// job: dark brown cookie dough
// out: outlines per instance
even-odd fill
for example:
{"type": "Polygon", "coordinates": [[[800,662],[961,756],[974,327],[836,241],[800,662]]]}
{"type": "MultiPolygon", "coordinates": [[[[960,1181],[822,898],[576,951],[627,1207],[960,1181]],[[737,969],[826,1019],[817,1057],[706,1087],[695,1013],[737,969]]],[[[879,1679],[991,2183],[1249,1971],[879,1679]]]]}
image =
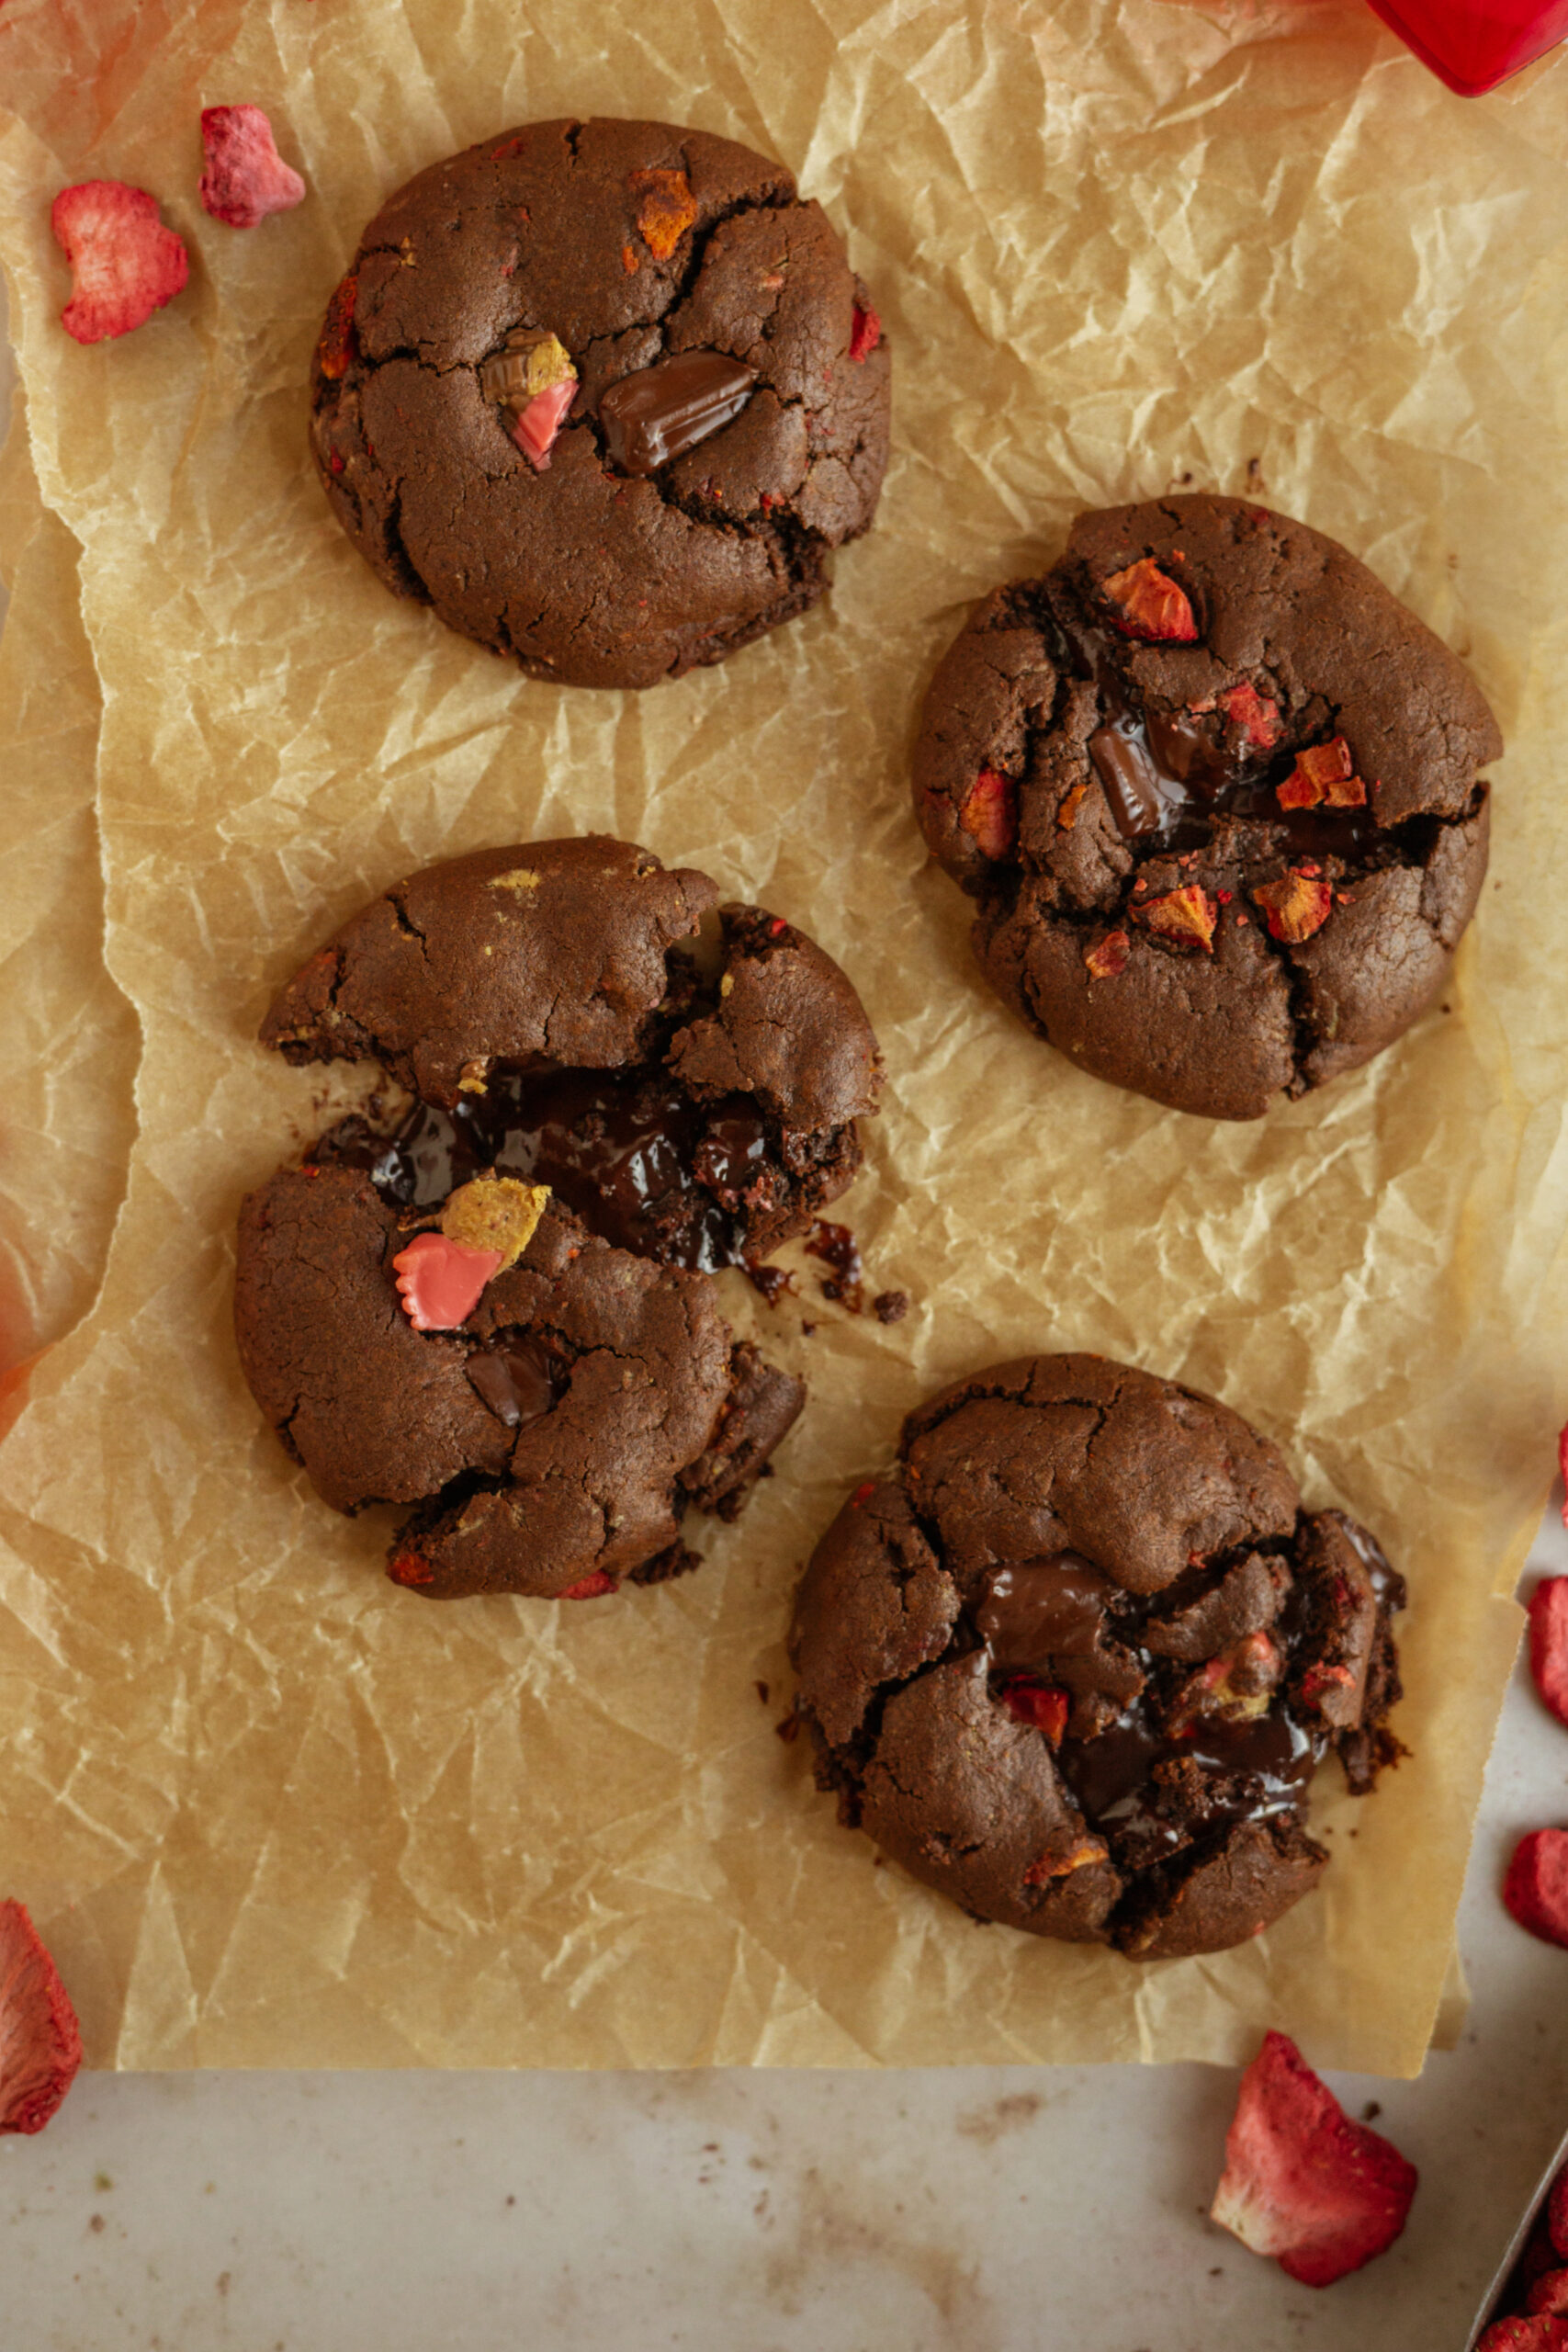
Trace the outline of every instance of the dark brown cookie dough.
{"type": "Polygon", "coordinates": [[[499,1590],[590,1595],[696,1565],[678,1533],[688,1506],[731,1515],[804,1402],[804,1385],[731,1338],[708,1276],[804,1229],[859,1169],[858,1116],[875,1109],[881,1058],[854,990],[837,965],[783,919],[753,907],[723,908],[710,950],[697,937],[717,892],[706,876],[602,836],[481,852],[416,874],[363,909],[281,990],[261,1033],[293,1062],[371,1059],[415,1098],[401,1114],[344,1120],[243,1204],[235,1318],[243,1367],[259,1404],[327,1503],[350,1513],[374,1503],[417,1507],[390,1547],[394,1579],[435,1598],[499,1590]],[[521,1251],[483,1278],[462,1316],[417,1329],[403,1297],[412,1243],[462,1259],[477,1237],[453,1221],[462,1203],[535,1193],[550,1193],[521,1251]]]}
{"type": "Polygon", "coordinates": [[[789,171],[723,139],[667,125],[607,119],[534,123],[498,135],[416,175],[376,216],[329,308],[314,370],[312,443],[321,480],[342,526],[389,588],[431,604],[445,622],[542,676],[574,684],[643,687],[724,656],[813,604],[825,588],[828,552],[870,527],[888,453],[889,354],[870,299],[819,206],[800,200],[789,171]]]}
{"type": "Polygon", "coordinates": [[[823,1787],[837,1791],[841,1813],[912,1873],[983,1918],[1149,1960],[1219,1951],[1267,1927],[1311,1887],[1329,1859],[1303,1827],[1311,1772],[1332,1748],[1358,1794],[1401,1752],[1383,1724],[1400,1691],[1390,1620],[1404,1591],[1372,1537],[1337,1510],[1308,1514],[1278,1450],[1228,1409],[1202,1395],[1100,1357],[1058,1354],[1000,1365],[957,1385],[908,1417],[895,1470],[859,1487],[818,1544],[798,1591],[789,1646],[823,1787]]]}
{"type": "Polygon", "coordinates": [[[927,697],[913,773],[916,810],[931,851],[980,907],[972,934],[976,956],[1002,1000],[1039,1034],[1097,1074],[1170,1106],[1217,1118],[1249,1118],[1359,1065],[1399,1036],[1438,994],[1480,890],[1488,854],[1488,793],[1477,772],[1503,748],[1488,706],[1459,661],[1347,550],[1306,526],[1245,502],[1195,495],[1079,515],[1063,558],[1043,580],[1014,582],[985,599],[942,662],[927,697]]]}

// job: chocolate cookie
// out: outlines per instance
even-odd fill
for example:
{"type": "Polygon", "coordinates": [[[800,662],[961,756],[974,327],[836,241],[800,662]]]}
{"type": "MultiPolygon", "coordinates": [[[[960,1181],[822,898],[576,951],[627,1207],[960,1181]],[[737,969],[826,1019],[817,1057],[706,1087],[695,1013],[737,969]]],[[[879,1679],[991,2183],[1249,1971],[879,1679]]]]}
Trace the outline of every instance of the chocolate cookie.
{"type": "Polygon", "coordinates": [[[1066,1354],[1008,1363],[954,1385],[907,1418],[896,1469],[860,1487],[817,1547],[797,1595],[790,1646],[823,1787],[838,1791],[840,1812],[908,1871],[979,1917],[1149,1960],[1223,1950],[1268,1926],[1313,1885],[1329,1859],[1302,1826],[1313,1770],[1333,1748],[1358,1794],[1401,1752],[1383,1721],[1401,1692],[1390,1623],[1404,1590],[1371,1535],[1337,1510],[1307,1514],[1278,1449],[1223,1406],[1195,1392],[1100,1357],[1066,1354]]]}
{"type": "Polygon", "coordinates": [[[1486,702],[1457,659],[1351,555],[1309,527],[1240,501],[1195,495],[1079,515],[1063,558],[1043,580],[1014,582],[985,599],[944,659],[928,694],[915,763],[915,807],[931,852],[979,904],[973,949],[994,989],[1032,1028],[1099,1075],[1176,1108],[1220,1118],[1247,1119],[1358,1066],[1397,1038],[1438,995],[1478,897],[1488,856],[1488,795],[1476,772],[1503,748],[1486,702]]]}
{"type": "Polygon", "coordinates": [[[876,1107],[881,1059],[856,993],[838,966],[784,919],[750,906],[722,909],[707,945],[697,935],[718,894],[707,876],[603,836],[483,851],[418,873],[362,909],[285,986],[261,1032],[292,1063],[371,1059],[414,1099],[400,1113],[344,1120],[245,1199],[240,1225],[235,1318],[242,1364],[255,1398],[328,1504],[348,1513],[376,1503],[417,1507],[390,1547],[393,1579],[435,1598],[499,1590],[584,1597],[697,1565],[678,1536],[688,1505],[730,1515],[803,1405],[804,1385],[731,1338],[709,1276],[799,1232],[849,1184],[862,1161],[856,1118],[876,1107]]]}
{"type": "Polygon", "coordinates": [[[331,300],[314,368],[312,443],[322,481],[342,526],[389,588],[430,604],[448,626],[562,684],[642,687],[724,657],[821,595],[828,551],[870,527],[888,454],[889,353],[872,303],[819,205],[801,201],[790,173],[728,141],[661,124],[603,119],[536,123],[499,135],[421,173],[386,203],[331,300]]]}

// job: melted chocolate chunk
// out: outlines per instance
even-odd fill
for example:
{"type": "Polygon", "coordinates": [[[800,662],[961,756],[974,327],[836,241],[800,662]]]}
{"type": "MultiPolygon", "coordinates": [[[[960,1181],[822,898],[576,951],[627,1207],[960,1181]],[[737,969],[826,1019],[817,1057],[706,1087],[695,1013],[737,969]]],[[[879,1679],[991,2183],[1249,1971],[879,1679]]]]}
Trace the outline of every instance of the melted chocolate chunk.
{"type": "Polygon", "coordinates": [[[1175,851],[1205,845],[1214,818],[1230,815],[1276,826],[1293,854],[1355,862],[1373,845],[1378,831],[1371,808],[1282,809],[1277,791],[1294,768],[1294,751],[1260,749],[1244,740],[1226,747],[1224,720],[1218,711],[1147,711],[1123,674],[1127,639],[1074,612],[1061,597],[1042,616],[1042,626],[1059,670],[1095,682],[1106,717],[1088,741],[1089,754],[1121,835],[1175,851]]]}
{"type": "Polygon", "coordinates": [[[558,1364],[541,1340],[521,1329],[504,1332],[468,1357],[466,1369],[470,1383],[491,1411],[509,1428],[515,1429],[540,1419],[548,1412],[561,1391],[558,1364]]]}
{"type": "Polygon", "coordinates": [[[1020,1674],[1048,1676],[1050,1660],[1056,1656],[1088,1656],[1099,1646],[1114,1588],[1089,1561],[1075,1552],[1066,1552],[1006,1566],[991,1573],[975,1614],[977,1630],[991,1657],[993,1673],[1003,1677],[1020,1674]]]}
{"type": "Polygon", "coordinates": [[[393,1133],[378,1133],[363,1119],[350,1118],[323,1136],[311,1157],[320,1163],[363,1167],[381,1196],[401,1209],[437,1207],[457,1186],[485,1171],[546,1184],[596,1233],[615,1245],[660,1261],[711,1271],[743,1261],[743,1193],[763,1173],[766,1129],[750,1097],[732,1096],[704,1109],[660,1073],[566,1070],[532,1074],[491,1070],[483,1094],[465,1094],[452,1112],[417,1102],[393,1133]]]}
{"type": "Polygon", "coordinates": [[[730,421],[747,402],[757,378],[754,368],[716,351],[694,351],[672,356],[619,379],[604,390],[598,412],[610,460],[621,472],[644,478],[682,455],[730,421]]]}
{"type": "Polygon", "coordinates": [[[1253,1719],[1198,1718],[1190,1735],[1176,1739],[1162,1735],[1141,1701],[1092,1739],[1064,1739],[1055,1759],[1088,1823],[1130,1860],[1142,1862],[1185,1843],[1191,1828],[1297,1811],[1325,1744],[1279,1705],[1253,1719]]]}
{"type": "Polygon", "coordinates": [[[1342,1512],[1332,1511],[1322,1514],[1337,1521],[1368,1570],[1374,1595],[1381,1609],[1401,1610],[1406,1605],[1406,1589],[1404,1577],[1394,1570],[1382,1548],[1369,1531],[1342,1512]]]}
{"type": "MultiPolygon", "coordinates": [[[[1303,1803],[1306,1782],[1326,1747],[1326,1734],[1307,1730],[1277,1701],[1260,1716],[1196,1715],[1179,1732],[1161,1729],[1161,1715],[1168,1722],[1169,1672],[1140,1640],[1146,1614],[1081,1554],[1066,1551],[1002,1566],[988,1574],[972,1614],[995,1689],[1021,1675],[1043,1684],[1085,1685],[1085,1673],[1063,1661],[1102,1661],[1102,1688],[1113,1696],[1117,1665],[1132,1657],[1149,1684],[1145,1693],[1111,1711],[1098,1698],[1093,1710],[1101,1718],[1093,1732],[1062,1738],[1055,1759],[1089,1824],[1134,1867],[1184,1845],[1197,1828],[1292,1811],[1303,1803]]],[[[1091,1664],[1086,1688],[1101,1682],[1091,1664]]]]}

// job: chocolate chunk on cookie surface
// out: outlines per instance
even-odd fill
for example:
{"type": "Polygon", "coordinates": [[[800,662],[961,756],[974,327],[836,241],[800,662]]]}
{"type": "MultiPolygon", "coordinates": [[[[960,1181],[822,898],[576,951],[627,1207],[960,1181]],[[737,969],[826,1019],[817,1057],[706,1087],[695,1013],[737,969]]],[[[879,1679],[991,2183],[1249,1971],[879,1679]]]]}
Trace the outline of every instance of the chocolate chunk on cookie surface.
{"type": "Polygon", "coordinates": [[[1404,1589],[1370,1534],[1337,1510],[1308,1514],[1278,1449],[1214,1399],[1103,1358],[1058,1354],[1002,1364],[955,1385],[908,1416],[896,1468],[860,1487],[818,1544],[797,1593],[790,1640],[800,1712],[816,1739],[818,1781],[896,1861],[977,1916],[1050,1937],[1110,1943],[1134,1959],[1168,1958],[1224,1949],[1271,1923],[1314,1884],[1328,1859],[1304,1829],[1310,1776],[1332,1749],[1359,1794],[1400,1751],[1384,1722],[1400,1693],[1391,1622],[1404,1589]]]}
{"type": "Polygon", "coordinates": [[[294,1062],[370,1059],[413,1096],[402,1113],[344,1119],[246,1199],[241,1217],[235,1318],[243,1366],[258,1403],[327,1502],[349,1513],[377,1503],[416,1507],[390,1548],[393,1578],[433,1598],[496,1590],[586,1596],[695,1566],[678,1532],[688,1507],[731,1516],[802,1408],[805,1386],[729,1333],[710,1275],[805,1229],[859,1169],[858,1117],[874,1109],[883,1071],[854,989],[833,961],[783,918],[743,905],[718,910],[706,947],[697,935],[718,894],[709,879],[612,839],[591,837],[481,852],[415,874],[359,910],[279,991],[262,1035],[294,1062]]]}
{"type": "Polygon", "coordinates": [[[1043,579],[1014,582],[983,600],[940,666],[927,696],[913,774],[916,812],[931,854],[978,903],[973,950],[997,993],[1036,1032],[1097,1074],[1170,1106],[1217,1118],[1247,1119],[1360,1065],[1403,1034],[1440,991],[1486,871],[1490,797],[1478,772],[1503,748],[1491,711],[1460,662],[1347,550],[1304,526],[1241,501],[1193,494],[1079,515],[1061,560],[1043,579]]]}
{"type": "Polygon", "coordinates": [[[814,604],[825,587],[828,554],[871,526],[888,455],[889,352],[870,299],[819,205],[800,200],[791,173],[729,141],[663,124],[606,119],[537,122],[502,132],[417,175],[372,220],[329,308],[314,366],[312,445],[322,485],[345,532],[389,589],[429,604],[450,627],[564,684],[641,687],[718,659],[814,604]]]}

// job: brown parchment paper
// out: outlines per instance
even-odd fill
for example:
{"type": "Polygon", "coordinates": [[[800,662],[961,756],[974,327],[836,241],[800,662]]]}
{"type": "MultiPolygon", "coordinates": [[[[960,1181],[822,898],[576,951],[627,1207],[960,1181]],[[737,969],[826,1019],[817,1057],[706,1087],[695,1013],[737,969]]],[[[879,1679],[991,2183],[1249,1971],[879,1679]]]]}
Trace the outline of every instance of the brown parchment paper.
{"type": "Polygon", "coordinates": [[[0,1870],[47,1924],[99,2064],[807,2064],[1245,2056],[1266,2021],[1295,2033],[1316,2064],[1416,2069],[1441,1992],[1473,1809],[1518,1621],[1506,1595],[1542,1502],[1563,1393],[1562,831],[1552,731],[1568,665],[1568,524],[1560,404],[1568,290],[1568,142],[1560,62],[1481,103],[1452,99],[1358,8],[1200,13],[1147,0],[1035,7],[744,0],[650,14],[599,1],[288,0],[181,10],[10,0],[0,18],[4,246],[42,495],[81,545],[81,605],[104,697],[98,767],[109,971],[141,1025],[137,1135],[104,1286],[90,1319],[46,1358],[0,1463],[0,1870]],[[379,1577],[384,1527],[333,1521],[290,1470],[242,1390],[228,1328],[238,1196],[313,1126],[314,1076],[273,1067],[251,1040],[270,991],[332,923],[400,870],[483,842],[607,826],[804,921],[858,979],[892,1072],[851,1215],[878,1284],[917,1299],[891,1330],[802,1298],[760,1321],[814,1386],[808,1416],[736,1529],[705,1531],[703,1573],[609,1607],[420,1603],[379,1577]],[[1411,1579],[1402,1769],[1359,1808],[1323,1775],[1314,1817],[1337,1855],[1323,1891],[1243,1952],[1149,1969],[972,1925],[844,1834],[774,1731],[792,1579],[846,1485],[884,1459],[910,1402],[977,1362],[1055,1345],[1104,1349],[1215,1390],[1284,1442],[1314,1503],[1344,1503],[1382,1532],[1411,1579]],[[1075,508],[1191,482],[1258,493],[1344,537],[1474,663],[1505,724],[1494,876],[1448,1003],[1367,1073],[1241,1130],[1170,1115],[1078,1074],[1016,1028],[971,979],[958,895],[921,864],[904,781],[917,700],[968,598],[1055,552],[1075,508]],[[844,228],[896,343],[896,449],[880,520],[819,611],[719,669],[636,699],[536,685],[385,595],[335,532],[303,457],[304,374],[323,300],[380,196],[423,162],[516,119],[598,109],[684,118],[784,155],[844,228]],[[90,173],[153,187],[193,249],[188,293],[125,343],[83,352],[62,334],[49,198],[90,173]],[[208,222],[196,203],[199,104],[262,103],[312,196],[252,235],[208,222]]]}
{"type": "Polygon", "coordinates": [[[99,1283],[125,1178],[133,1122],[134,1014],[105,969],[103,891],[96,820],[96,758],[101,696],[79,612],[74,541],[39,492],[21,395],[0,460],[0,578],[12,602],[0,650],[0,719],[6,839],[0,863],[0,1428],[19,1407],[32,1358],[85,1312],[99,1283]]]}

